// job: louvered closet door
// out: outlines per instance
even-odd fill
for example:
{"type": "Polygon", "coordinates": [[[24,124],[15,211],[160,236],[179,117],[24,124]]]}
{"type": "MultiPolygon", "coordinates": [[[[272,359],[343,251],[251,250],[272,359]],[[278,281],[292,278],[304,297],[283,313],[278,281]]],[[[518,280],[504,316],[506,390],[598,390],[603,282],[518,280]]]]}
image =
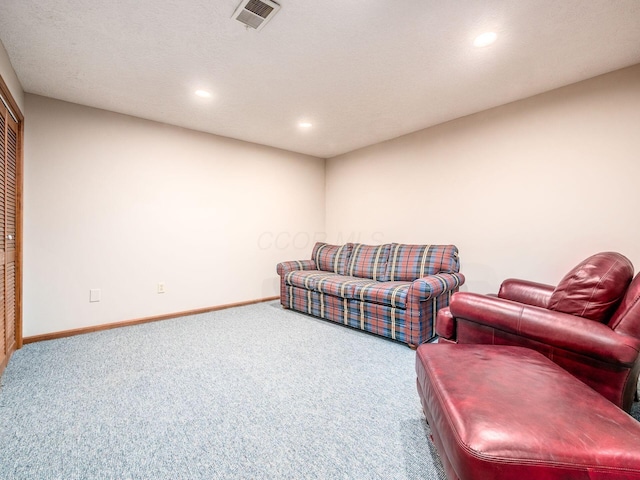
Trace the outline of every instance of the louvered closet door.
{"type": "Polygon", "coordinates": [[[0,314],[3,318],[0,322],[0,326],[3,342],[0,364],[4,361],[8,354],[16,348],[16,242],[17,218],[17,155],[18,125],[10,116],[4,105],[0,105],[0,131],[1,135],[0,156],[0,294],[0,314]]]}

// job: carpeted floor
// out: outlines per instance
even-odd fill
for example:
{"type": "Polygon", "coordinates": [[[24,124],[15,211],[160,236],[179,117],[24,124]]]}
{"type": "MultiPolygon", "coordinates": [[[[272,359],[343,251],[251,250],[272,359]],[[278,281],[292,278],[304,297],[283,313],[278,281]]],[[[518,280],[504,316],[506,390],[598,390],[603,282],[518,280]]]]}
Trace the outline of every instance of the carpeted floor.
{"type": "Polygon", "coordinates": [[[245,479],[444,479],[444,475],[430,440],[415,387],[414,352],[406,346],[282,309],[273,302],[27,345],[14,354],[2,378],[0,394],[0,479],[245,479]]]}
{"type": "MultiPolygon", "coordinates": [[[[0,479],[62,479],[66,480],[119,479],[445,479],[442,468],[431,442],[415,387],[415,352],[403,345],[279,308],[277,301],[28,345],[14,354],[0,382],[0,479]]],[[[633,416],[640,421],[640,404],[634,404],[633,416]]]]}

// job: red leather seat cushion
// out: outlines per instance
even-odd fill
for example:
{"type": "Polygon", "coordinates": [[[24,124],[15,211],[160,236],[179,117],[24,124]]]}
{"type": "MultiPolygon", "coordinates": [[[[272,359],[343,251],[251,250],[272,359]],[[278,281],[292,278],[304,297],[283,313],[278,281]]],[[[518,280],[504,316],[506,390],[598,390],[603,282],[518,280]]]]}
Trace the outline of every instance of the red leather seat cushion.
{"type": "Polygon", "coordinates": [[[608,317],[621,300],[633,276],[633,267],[630,261],[621,254],[612,252],[605,252],[591,256],[572,269],[560,282],[555,289],[549,301],[548,309],[579,316],[602,322],[607,321],[608,317]]]}
{"type": "Polygon", "coordinates": [[[522,347],[486,345],[424,344],[418,348],[416,365],[419,394],[438,449],[449,478],[490,480],[529,479],[640,479],[640,423],[539,353],[522,347]]]}

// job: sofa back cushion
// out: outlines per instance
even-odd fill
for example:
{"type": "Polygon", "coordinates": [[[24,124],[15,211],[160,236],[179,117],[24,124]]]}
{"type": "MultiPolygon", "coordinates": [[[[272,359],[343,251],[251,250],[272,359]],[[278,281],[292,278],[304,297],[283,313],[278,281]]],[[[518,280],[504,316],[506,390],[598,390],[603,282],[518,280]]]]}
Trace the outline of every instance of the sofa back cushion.
{"type": "Polygon", "coordinates": [[[366,245],[357,243],[353,245],[350,260],[347,269],[346,274],[352,276],[372,279],[378,281],[389,281],[386,274],[387,268],[387,262],[390,248],[390,244],[378,245],[366,245]]]}
{"type": "Polygon", "coordinates": [[[412,281],[418,278],[445,272],[450,273],[459,272],[458,248],[453,245],[413,245],[393,243],[390,248],[389,259],[387,265],[387,276],[390,281],[412,281]]]}
{"type": "Polygon", "coordinates": [[[332,245],[322,242],[317,242],[314,247],[312,253],[312,260],[316,261],[316,269],[344,275],[346,270],[351,253],[353,244],[349,243],[342,245],[332,245]]]}
{"type": "Polygon", "coordinates": [[[633,277],[633,266],[629,260],[621,254],[613,252],[604,252],[592,256],[583,261],[566,274],[555,289],[549,300],[548,309],[587,318],[601,322],[608,322],[610,316],[622,299],[633,277]]]}

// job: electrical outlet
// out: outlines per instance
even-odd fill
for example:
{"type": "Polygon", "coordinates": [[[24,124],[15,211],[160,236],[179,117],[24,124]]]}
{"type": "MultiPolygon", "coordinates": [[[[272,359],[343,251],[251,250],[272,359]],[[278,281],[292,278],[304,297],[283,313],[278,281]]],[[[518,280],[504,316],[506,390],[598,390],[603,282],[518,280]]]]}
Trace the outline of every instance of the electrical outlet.
{"type": "Polygon", "coordinates": [[[92,302],[100,302],[101,298],[101,290],[99,289],[90,289],[90,297],[89,301],[92,302]]]}
{"type": "Polygon", "coordinates": [[[160,294],[165,293],[165,283],[163,282],[159,282],[157,285],[157,293],[160,294]]]}

